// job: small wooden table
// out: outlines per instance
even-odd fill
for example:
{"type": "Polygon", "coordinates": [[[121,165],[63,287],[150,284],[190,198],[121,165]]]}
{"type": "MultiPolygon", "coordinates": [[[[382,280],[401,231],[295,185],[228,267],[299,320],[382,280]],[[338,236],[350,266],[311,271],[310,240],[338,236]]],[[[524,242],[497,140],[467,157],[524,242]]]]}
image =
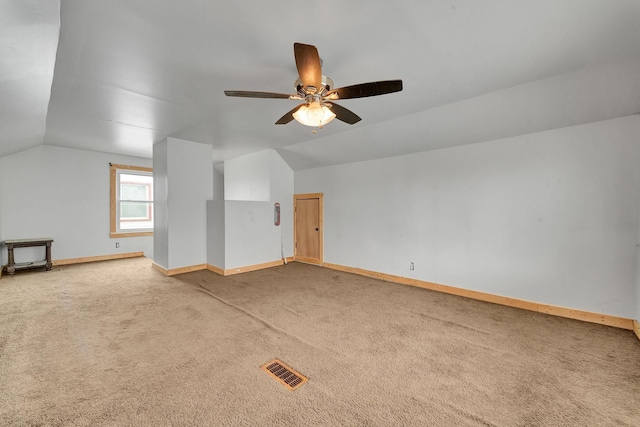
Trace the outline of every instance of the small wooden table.
{"type": "Polygon", "coordinates": [[[52,270],[51,251],[51,246],[54,239],[48,238],[37,238],[33,239],[25,239],[7,240],[3,242],[7,247],[8,253],[8,258],[7,273],[10,275],[14,275],[16,270],[23,269],[35,268],[44,266],[46,271],[52,270]],[[41,261],[20,263],[16,264],[14,257],[14,248],[33,247],[35,246],[45,246],[45,260],[41,261]]]}

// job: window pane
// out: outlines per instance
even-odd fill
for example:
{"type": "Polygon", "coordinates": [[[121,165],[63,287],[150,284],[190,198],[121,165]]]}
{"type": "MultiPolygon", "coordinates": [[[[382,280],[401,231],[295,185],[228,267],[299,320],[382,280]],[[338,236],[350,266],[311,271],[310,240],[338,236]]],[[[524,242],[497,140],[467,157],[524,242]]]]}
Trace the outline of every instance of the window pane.
{"type": "Polygon", "coordinates": [[[150,186],[142,184],[138,184],[122,183],[121,186],[121,192],[120,194],[121,200],[137,200],[139,201],[150,200],[150,186]]]}
{"type": "Polygon", "coordinates": [[[124,230],[139,229],[146,229],[153,228],[153,206],[152,202],[132,202],[122,201],[120,204],[120,216],[119,227],[124,230]]]}
{"type": "Polygon", "coordinates": [[[150,216],[149,207],[148,203],[140,202],[127,202],[123,201],[121,204],[121,220],[147,219],[148,220],[150,216]]]}
{"type": "Polygon", "coordinates": [[[152,200],[153,190],[153,176],[149,175],[143,175],[120,173],[120,200],[135,200],[139,201],[146,200],[152,200]]]}

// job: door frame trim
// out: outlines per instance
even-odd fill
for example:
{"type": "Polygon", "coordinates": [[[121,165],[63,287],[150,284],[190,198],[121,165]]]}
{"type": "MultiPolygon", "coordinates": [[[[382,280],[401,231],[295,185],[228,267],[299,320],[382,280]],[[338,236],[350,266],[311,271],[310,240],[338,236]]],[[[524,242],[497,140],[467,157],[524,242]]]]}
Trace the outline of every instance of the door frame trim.
{"type": "Polygon", "coordinates": [[[294,224],[293,242],[294,250],[294,260],[319,265],[323,265],[324,255],[324,197],[323,193],[306,193],[304,194],[293,194],[294,218],[293,222],[294,224]],[[298,256],[296,243],[297,241],[297,199],[315,199],[317,198],[319,202],[319,261],[312,259],[298,256]]]}

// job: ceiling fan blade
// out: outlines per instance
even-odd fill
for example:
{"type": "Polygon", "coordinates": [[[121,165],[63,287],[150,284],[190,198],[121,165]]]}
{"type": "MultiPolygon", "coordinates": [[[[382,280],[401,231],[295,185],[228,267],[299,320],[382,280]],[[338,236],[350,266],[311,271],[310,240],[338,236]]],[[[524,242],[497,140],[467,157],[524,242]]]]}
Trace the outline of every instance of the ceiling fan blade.
{"type": "Polygon", "coordinates": [[[236,97],[259,98],[270,98],[285,99],[289,99],[293,95],[286,94],[266,92],[247,91],[243,91],[225,90],[224,92],[226,96],[236,97]]]}
{"type": "Polygon", "coordinates": [[[295,107],[280,118],[275,124],[277,125],[286,124],[290,122],[294,119],[293,114],[300,108],[305,105],[307,104],[303,103],[295,107]]]}
{"type": "Polygon", "coordinates": [[[294,54],[299,77],[304,87],[311,86],[319,90],[322,84],[322,74],[320,58],[316,47],[315,46],[298,43],[294,43],[294,54]]]}
{"type": "Polygon", "coordinates": [[[325,103],[328,107],[330,104],[331,111],[335,114],[337,119],[349,124],[354,124],[360,121],[361,119],[360,117],[351,111],[337,104],[333,103],[325,103]]]}
{"type": "Polygon", "coordinates": [[[332,99],[331,95],[336,94],[338,95],[338,99],[343,99],[358,98],[381,95],[400,91],[403,89],[402,80],[389,80],[387,81],[379,81],[359,84],[335,89],[329,92],[326,97],[332,99]]]}

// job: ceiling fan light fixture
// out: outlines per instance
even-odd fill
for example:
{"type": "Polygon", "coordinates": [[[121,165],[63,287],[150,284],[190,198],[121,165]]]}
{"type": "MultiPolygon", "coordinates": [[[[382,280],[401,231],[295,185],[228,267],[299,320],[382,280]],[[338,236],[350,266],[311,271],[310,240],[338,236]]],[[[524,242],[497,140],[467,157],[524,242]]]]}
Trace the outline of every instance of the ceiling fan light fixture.
{"type": "Polygon", "coordinates": [[[332,112],[330,108],[317,102],[310,102],[312,103],[300,107],[293,115],[294,119],[304,125],[314,127],[321,127],[330,122],[337,116],[332,112]]]}

